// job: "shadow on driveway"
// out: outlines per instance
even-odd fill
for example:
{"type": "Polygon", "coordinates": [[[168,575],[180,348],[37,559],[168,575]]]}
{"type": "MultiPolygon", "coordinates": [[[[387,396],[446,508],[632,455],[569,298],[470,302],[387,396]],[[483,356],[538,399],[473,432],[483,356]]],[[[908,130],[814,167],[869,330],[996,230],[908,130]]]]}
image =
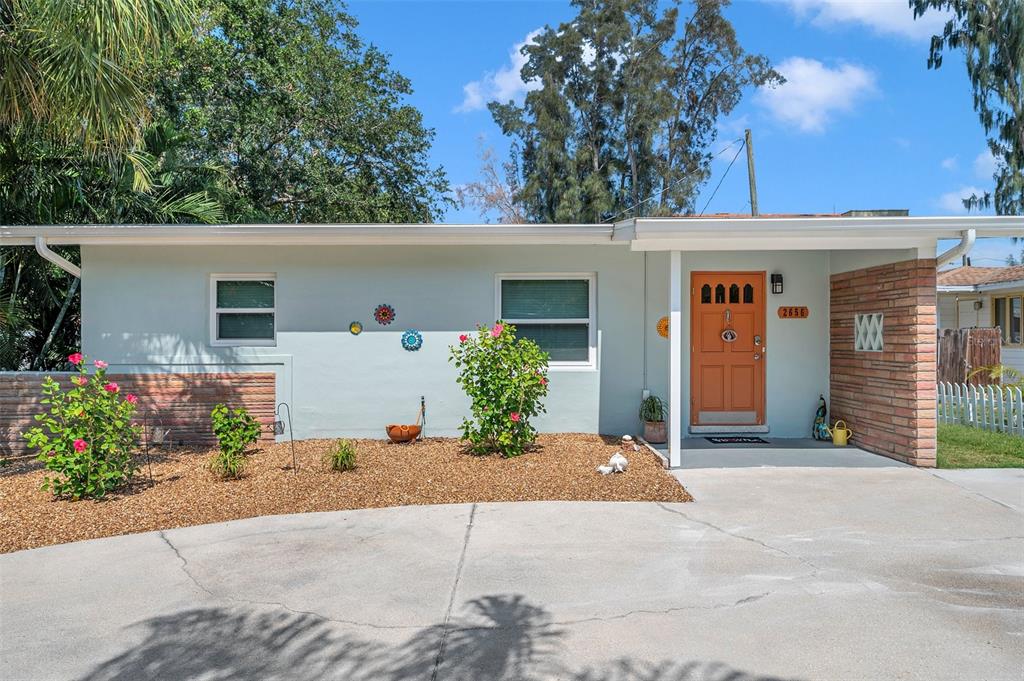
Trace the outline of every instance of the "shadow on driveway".
{"type": "Polygon", "coordinates": [[[145,620],[135,625],[148,629],[145,640],[127,652],[105,661],[83,679],[87,681],[135,681],[139,679],[301,679],[305,681],[328,679],[400,681],[415,679],[487,680],[514,679],[521,681],[565,679],[578,681],[777,681],[781,679],[746,673],[719,662],[649,662],[621,656],[602,668],[569,669],[560,660],[566,633],[544,608],[529,603],[522,595],[488,595],[466,603],[469,615],[419,630],[395,646],[368,641],[350,633],[338,633],[338,624],[314,614],[235,607],[200,608],[145,620]]]}

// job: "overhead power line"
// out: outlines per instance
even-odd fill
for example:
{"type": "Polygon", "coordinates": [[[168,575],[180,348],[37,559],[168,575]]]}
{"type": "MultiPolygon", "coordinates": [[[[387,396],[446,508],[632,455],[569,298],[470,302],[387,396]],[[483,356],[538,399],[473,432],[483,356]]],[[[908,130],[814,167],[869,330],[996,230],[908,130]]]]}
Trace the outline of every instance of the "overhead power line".
{"type": "MultiPolygon", "coordinates": [[[[680,178],[654,193],[648,197],[640,201],[635,205],[621,211],[615,215],[605,220],[605,222],[614,222],[618,217],[635,210],[649,201],[658,197],[662,194],[690,177],[694,173],[692,172],[684,175],[680,178]]],[[[737,155],[742,151],[744,142],[742,138],[738,138],[712,156],[712,160],[728,151],[736,144],[740,144],[737,155]]],[[[733,162],[737,159],[734,155],[733,162]]],[[[732,161],[729,166],[731,169],[732,161]]]]}

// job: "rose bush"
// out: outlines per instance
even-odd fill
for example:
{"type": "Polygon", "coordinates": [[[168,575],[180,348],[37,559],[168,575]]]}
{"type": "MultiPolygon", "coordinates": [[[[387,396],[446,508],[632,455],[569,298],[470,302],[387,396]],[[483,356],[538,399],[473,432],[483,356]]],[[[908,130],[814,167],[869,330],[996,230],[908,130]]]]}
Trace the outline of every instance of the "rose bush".
{"type": "Polygon", "coordinates": [[[71,377],[72,388],[65,389],[49,375],[43,382],[41,403],[49,407],[48,411],[35,417],[39,425],[23,434],[30,448],[39,450],[38,458],[53,475],[45,478],[42,488],[53,492],[55,496],[74,499],[99,498],[127,483],[139,468],[132,455],[140,433],[140,427],[132,422],[137,402],[136,396],[129,394],[122,397],[118,384],[106,380],[106,363],[98,360],[94,363],[95,371],[89,376],[84,357],[79,353],[74,353],[68,357],[79,373],[71,377]]]}
{"type": "Polygon", "coordinates": [[[463,437],[475,453],[497,452],[506,457],[521,455],[536,438],[536,431],[529,420],[545,411],[542,400],[547,394],[548,356],[532,340],[515,337],[515,326],[499,321],[492,327],[480,326],[474,335],[460,334],[458,345],[450,347],[450,360],[459,371],[458,382],[471,400],[471,418],[463,419],[463,437]]]}

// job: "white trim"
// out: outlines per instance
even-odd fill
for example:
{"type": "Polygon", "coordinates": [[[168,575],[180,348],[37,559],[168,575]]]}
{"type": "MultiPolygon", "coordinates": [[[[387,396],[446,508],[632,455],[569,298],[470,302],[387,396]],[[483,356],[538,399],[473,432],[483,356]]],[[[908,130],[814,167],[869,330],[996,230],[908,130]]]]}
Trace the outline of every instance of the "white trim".
{"type": "Polygon", "coordinates": [[[277,290],[275,273],[210,273],[209,278],[209,305],[210,345],[214,347],[273,347],[277,345],[276,308],[277,290]],[[218,308],[216,302],[216,295],[217,283],[221,281],[268,281],[274,282],[274,305],[270,308],[218,308]],[[220,339],[217,332],[218,328],[218,314],[237,314],[252,313],[273,315],[273,339],[220,339]]]}
{"type": "Polygon", "coordinates": [[[1024,233],[1024,218],[1013,216],[863,217],[711,217],[695,218],[640,218],[609,224],[285,224],[225,225],[74,225],[0,226],[0,242],[4,245],[32,245],[38,235],[52,245],[85,244],[108,245],[234,245],[518,245],[631,244],[635,250],[717,250],[842,249],[901,248],[938,239],[960,239],[964,230],[975,229],[978,236],[1017,236],[1024,233]],[[780,247],[776,239],[789,239],[789,243],[780,247]]]}
{"type": "Polygon", "coordinates": [[[682,275],[681,252],[673,249],[670,254],[669,300],[670,304],[669,338],[670,342],[669,381],[669,464],[674,468],[681,466],[682,416],[683,403],[682,382],[683,363],[682,358],[682,275]]]}
{"type": "Polygon", "coordinates": [[[527,324],[586,324],[588,328],[588,361],[551,361],[548,366],[554,371],[593,371],[598,369],[597,294],[597,272],[561,272],[557,273],[547,272],[531,272],[529,273],[496,273],[494,283],[494,302],[495,320],[500,319],[514,325],[527,324]],[[589,318],[520,319],[503,319],[501,312],[501,282],[505,280],[567,280],[565,279],[588,280],[588,296],[589,318]]]}
{"type": "Polygon", "coordinates": [[[624,245],[612,241],[613,226],[609,224],[424,224],[246,224],[224,225],[88,225],[0,226],[0,242],[4,245],[32,245],[36,236],[45,236],[50,244],[139,245],[389,245],[624,245]]]}

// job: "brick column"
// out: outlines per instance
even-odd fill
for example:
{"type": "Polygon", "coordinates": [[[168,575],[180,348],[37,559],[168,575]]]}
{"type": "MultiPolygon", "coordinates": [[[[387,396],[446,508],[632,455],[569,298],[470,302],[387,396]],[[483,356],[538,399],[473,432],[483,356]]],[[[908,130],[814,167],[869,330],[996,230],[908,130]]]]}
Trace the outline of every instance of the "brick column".
{"type": "Polygon", "coordinates": [[[935,259],[919,259],[879,266],[831,275],[830,389],[831,395],[831,420],[843,419],[854,432],[853,443],[867,450],[918,466],[934,467],[936,454],[936,266],[935,259]],[[880,352],[855,350],[855,316],[883,313],[883,346],[880,352]]]}

